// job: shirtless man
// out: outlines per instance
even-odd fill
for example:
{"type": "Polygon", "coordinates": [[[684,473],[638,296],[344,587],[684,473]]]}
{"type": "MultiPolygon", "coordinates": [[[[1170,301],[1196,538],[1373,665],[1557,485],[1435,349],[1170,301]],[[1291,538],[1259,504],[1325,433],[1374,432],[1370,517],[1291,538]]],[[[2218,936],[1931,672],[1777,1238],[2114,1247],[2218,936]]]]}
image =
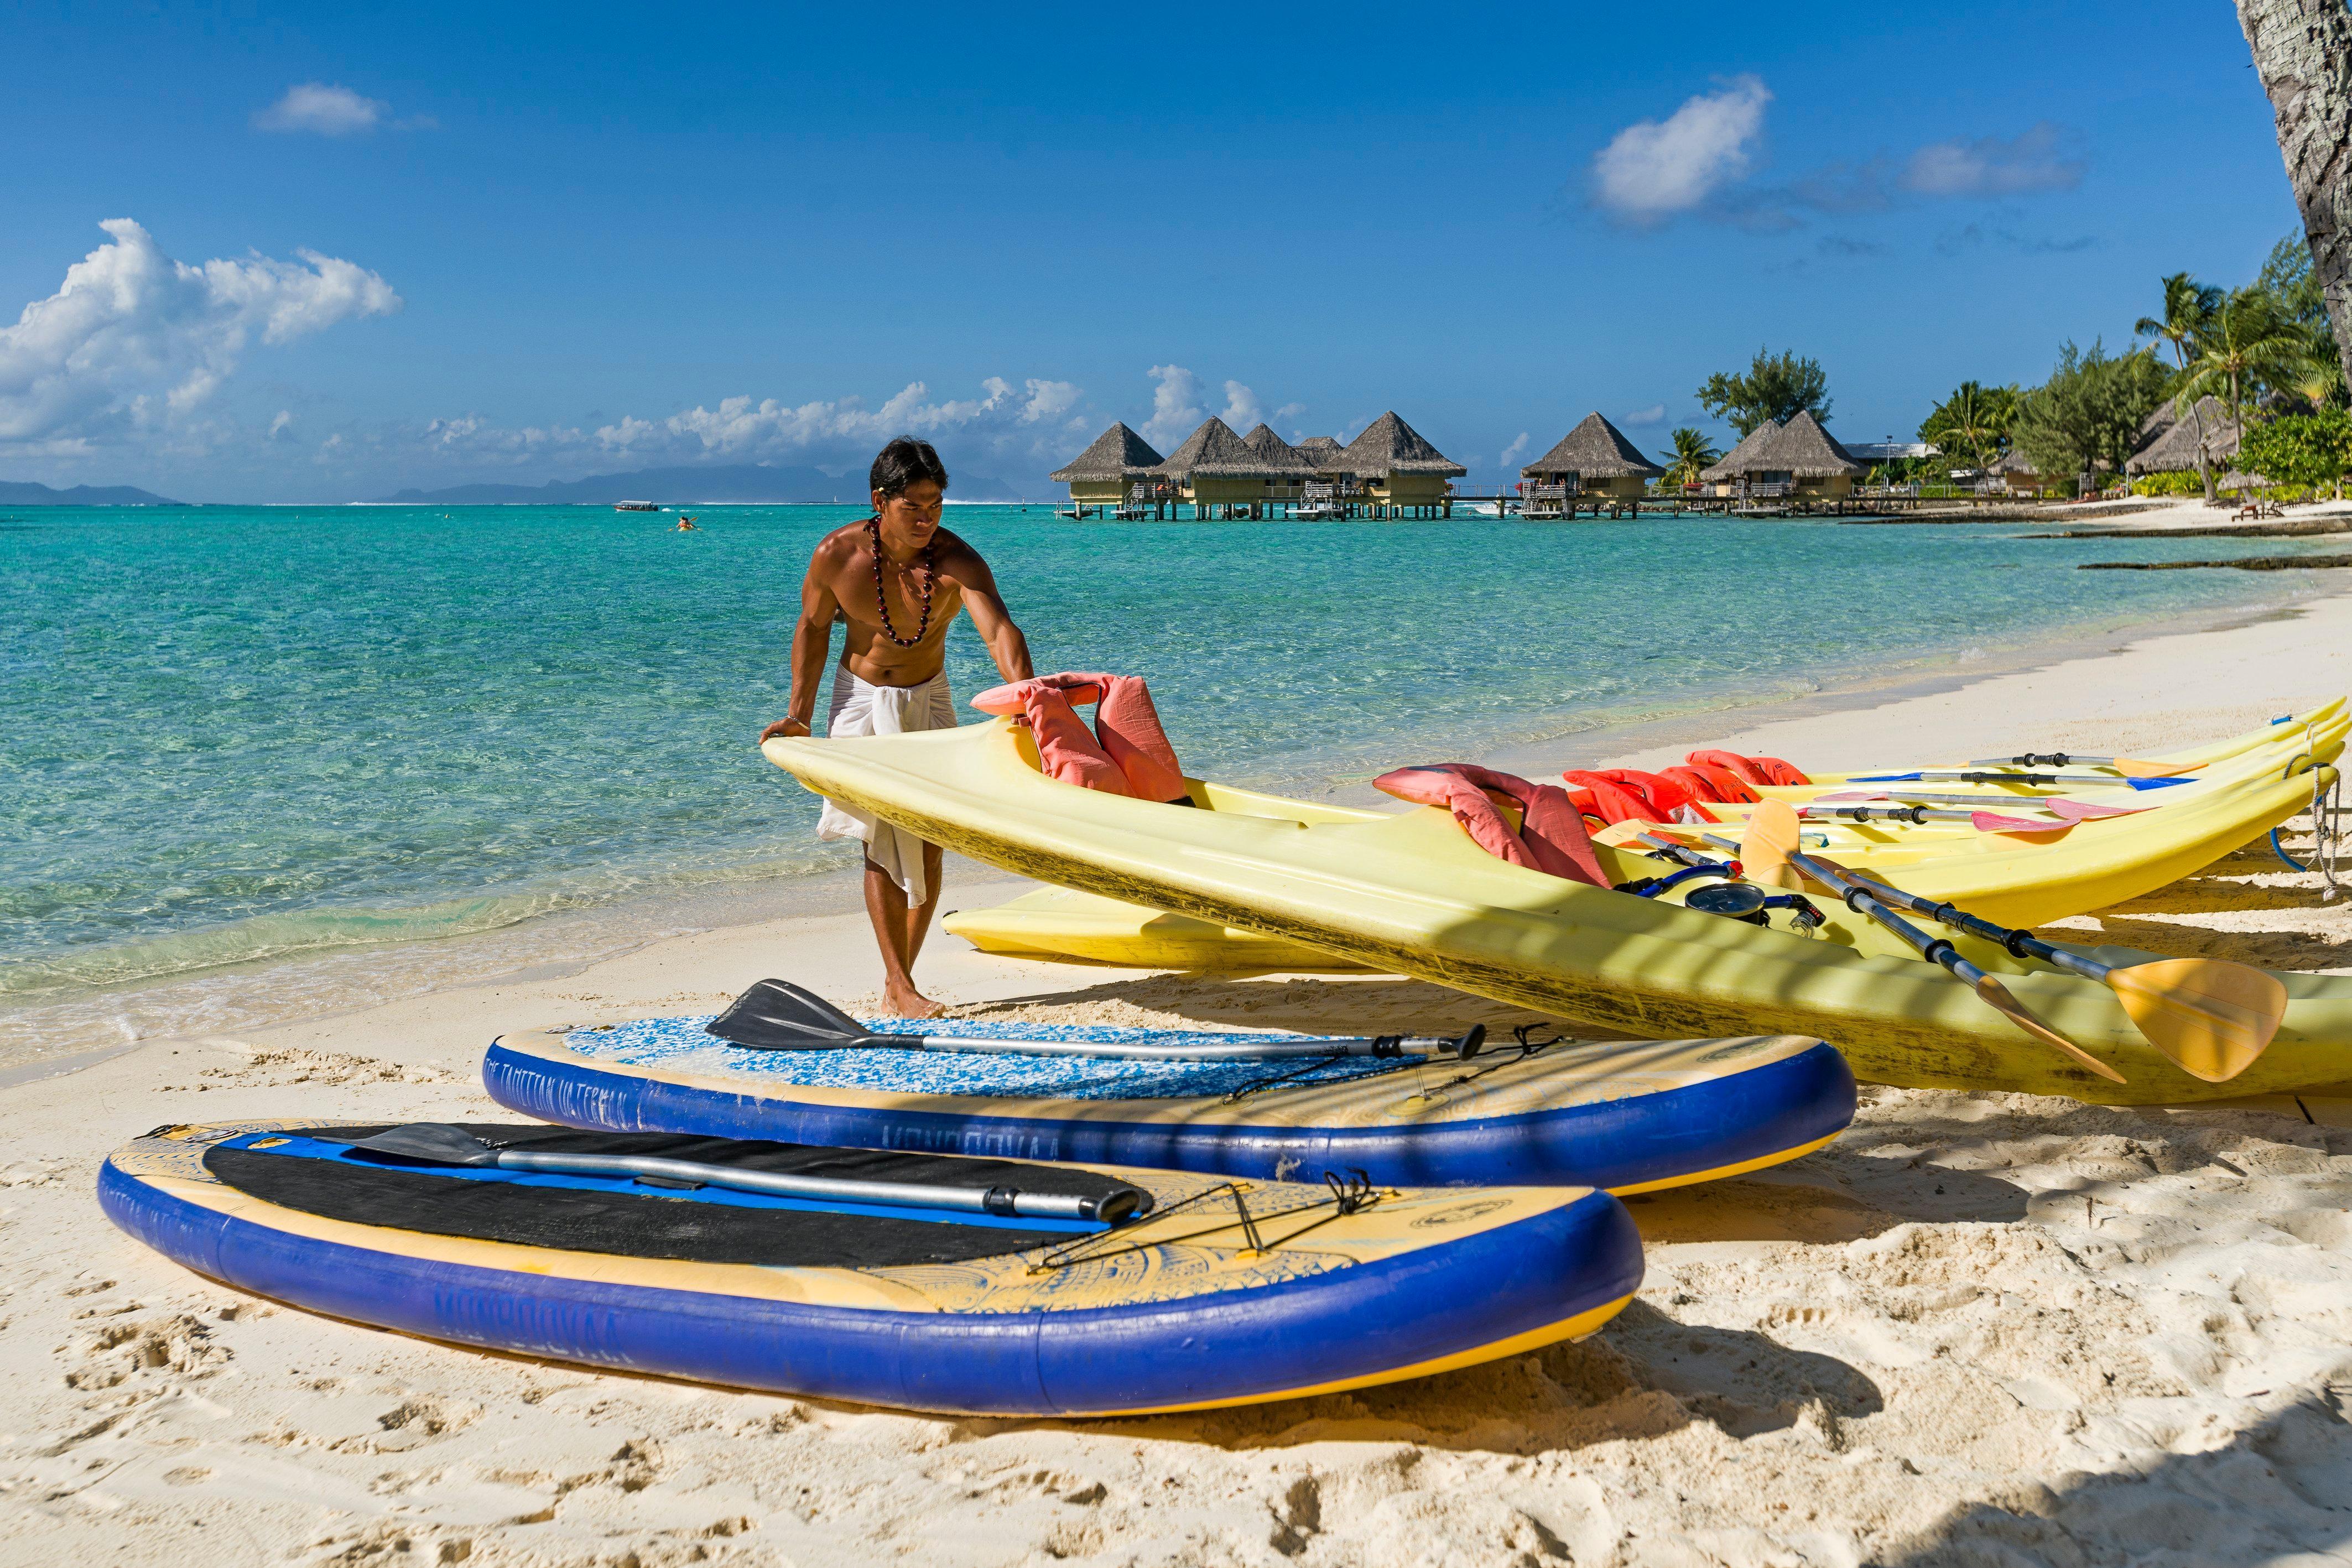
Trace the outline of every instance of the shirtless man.
{"type": "MultiPolygon", "coordinates": [[[[767,726],[760,739],[808,736],[835,621],[848,627],[829,706],[828,736],[845,737],[954,727],[958,721],[944,667],[946,633],[960,610],[967,610],[1005,681],[1027,679],[1034,674],[1025,639],[1010,616],[988,565],[968,543],[941,527],[946,472],[930,443],[902,437],[889,443],[873,463],[869,475],[874,517],[836,529],[818,543],[807,570],[792,644],[792,684],[788,716],[767,726]]],[[[856,838],[865,843],[864,895],[883,959],[887,1007],[898,1017],[933,1017],[944,1010],[918,991],[910,976],[940,897],[941,851],[889,824],[827,800],[818,828],[820,838],[856,838]]]]}

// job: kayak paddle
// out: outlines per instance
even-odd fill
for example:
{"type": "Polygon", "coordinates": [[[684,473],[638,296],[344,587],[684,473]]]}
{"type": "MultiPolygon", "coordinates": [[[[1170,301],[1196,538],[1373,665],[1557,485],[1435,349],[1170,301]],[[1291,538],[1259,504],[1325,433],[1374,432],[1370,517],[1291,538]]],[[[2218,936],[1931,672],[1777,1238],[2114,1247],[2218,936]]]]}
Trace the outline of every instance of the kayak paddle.
{"type": "Polygon", "coordinates": [[[2058,1049],[2096,1074],[2120,1084],[2128,1082],[2116,1070],[2075,1045],[2027,1009],[1996,977],[1962,956],[1948,940],[1932,936],[1909,923],[1839,869],[1798,850],[1798,821],[1794,810],[1784,800],[1765,801],[1752,814],[1740,844],[1740,860],[1750,881],[1782,886],[1801,885],[1801,876],[1811,876],[1857,912],[1870,917],[1915,948],[1922,957],[1939,965],[2024,1031],[2058,1049]]]}
{"type": "Polygon", "coordinates": [[[656,1185],[708,1186],[790,1197],[953,1210],[1003,1216],[1100,1221],[1115,1225],[1150,1211],[1153,1199],[1140,1189],[1122,1186],[1100,1197],[1033,1193],[1002,1186],[984,1188],[814,1176],[658,1157],[525,1151],[496,1147],[449,1124],[405,1124],[353,1142],[351,1147],[422,1164],[646,1179],[656,1185]]]}
{"type": "Polygon", "coordinates": [[[814,994],[788,982],[771,978],[756,983],[706,1028],[706,1033],[752,1049],[796,1051],[880,1048],[923,1051],[996,1053],[1122,1060],[1184,1061],[1259,1061],[1340,1055],[1382,1057],[1423,1056],[1462,1061],[1476,1055],[1485,1041],[1486,1026],[1476,1024],[1460,1037],[1289,1037],[1234,1033],[1227,1040],[1179,1045],[1050,1038],[1006,1039],[923,1035],[871,1030],[814,994]]]}
{"type": "Polygon", "coordinates": [[[2163,959],[2127,966],[2111,966],[2044,942],[2025,930],[2002,927],[1954,907],[1895,889],[1865,873],[1856,873],[1889,903],[2000,945],[2014,956],[2039,959],[2074,974],[2108,985],[2142,1035],[2184,1071],[2206,1082],[2223,1082],[2240,1074],[2262,1054],[2282,1023],[2287,998],[2284,985],[2272,975],[2241,963],[2200,958],[2163,959]]]}
{"type": "Polygon", "coordinates": [[[1925,770],[1870,776],[1848,776],[1843,783],[1953,782],[1985,784],[2113,788],[2119,783],[2135,789],[2147,790],[2195,781],[2181,778],[2109,777],[2035,772],[1996,772],[1957,770],[1925,770]]]}
{"type": "MultiPolygon", "coordinates": [[[[1815,796],[1812,803],[1873,800],[1893,798],[1932,804],[1961,806],[1981,805],[1988,798],[1981,794],[1939,793],[1902,789],[1852,790],[1815,796]]],[[[2090,821],[2122,815],[2137,814],[2151,808],[2127,808],[2075,801],[2063,797],[2050,796],[2018,801],[2074,821],[2090,821]]]]}
{"type": "Polygon", "coordinates": [[[2060,768],[2074,765],[2108,767],[2128,775],[2151,778],[2169,777],[2193,770],[2199,765],[2187,763],[2170,764],[2128,758],[2054,752],[2047,754],[2025,754],[2011,757],[1970,760],[1969,767],[2034,767],[2040,765],[2060,768]]]}
{"type": "Polygon", "coordinates": [[[1864,824],[1874,820],[1923,824],[1933,821],[1968,822],[1981,831],[2053,835],[2069,831],[2075,824],[2073,821],[2024,818],[1985,810],[1944,810],[1923,805],[1883,806],[1828,806],[1809,802],[1794,808],[1801,817],[1825,817],[1864,824]]]}

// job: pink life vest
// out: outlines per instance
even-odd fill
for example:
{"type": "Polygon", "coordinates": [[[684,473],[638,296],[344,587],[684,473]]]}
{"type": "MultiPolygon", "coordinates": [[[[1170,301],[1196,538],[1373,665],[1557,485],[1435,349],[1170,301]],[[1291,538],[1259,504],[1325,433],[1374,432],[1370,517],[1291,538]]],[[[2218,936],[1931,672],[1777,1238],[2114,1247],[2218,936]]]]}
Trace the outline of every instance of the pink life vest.
{"type": "Polygon", "coordinates": [[[1157,802],[1190,803],[1180,764],[1165,735],[1145,682],[1141,678],[1110,674],[1062,673],[991,688],[972,699],[972,706],[993,715],[1025,717],[1036,742],[1045,773],[1059,781],[1157,802]],[[1097,705],[1096,727],[1091,735],[1074,712],[1074,705],[1097,705]]]}
{"type": "Polygon", "coordinates": [[[1466,763],[1402,768],[1374,779],[1375,787],[1400,799],[1449,810],[1475,843],[1500,860],[1605,890],[1612,885],[1601,868],[1580,814],[1563,789],[1466,763]],[[1501,795],[1521,806],[1522,827],[1515,833],[1490,795],[1501,795]]]}

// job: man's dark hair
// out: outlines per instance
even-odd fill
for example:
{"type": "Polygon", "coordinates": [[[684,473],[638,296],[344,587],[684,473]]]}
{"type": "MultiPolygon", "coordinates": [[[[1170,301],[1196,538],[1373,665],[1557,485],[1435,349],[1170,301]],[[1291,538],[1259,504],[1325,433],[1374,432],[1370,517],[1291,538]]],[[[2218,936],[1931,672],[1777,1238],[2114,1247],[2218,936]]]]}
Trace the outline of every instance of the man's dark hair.
{"type": "Polygon", "coordinates": [[[889,442],[877,455],[870,468],[870,489],[879,491],[887,498],[903,495],[914,483],[929,479],[945,489],[950,482],[948,474],[932,444],[903,435],[889,442]]]}

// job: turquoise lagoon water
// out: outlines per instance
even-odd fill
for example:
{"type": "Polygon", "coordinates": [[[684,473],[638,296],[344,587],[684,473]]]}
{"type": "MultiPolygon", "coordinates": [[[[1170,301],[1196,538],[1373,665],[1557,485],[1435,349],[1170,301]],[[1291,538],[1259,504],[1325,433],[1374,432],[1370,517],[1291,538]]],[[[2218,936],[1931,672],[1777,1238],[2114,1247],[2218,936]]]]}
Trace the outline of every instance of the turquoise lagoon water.
{"type": "MultiPolygon", "coordinates": [[[[848,863],[844,851],[811,840],[815,803],[756,754],[756,730],[785,710],[789,627],[809,546],[852,507],[709,507],[698,534],[665,532],[672,520],[583,507],[31,509],[0,517],[0,1011],[24,1050],[86,1042],[94,1019],[131,1034],[198,1025],[261,983],[237,966],[293,955],[362,955],[702,887],[757,888],[848,863]],[[109,992],[214,971],[241,977],[179,1015],[142,1014],[109,992]]],[[[2022,540],[2021,527],[1872,528],[1716,518],[1589,523],[1074,524],[1043,507],[957,507],[950,522],[989,554],[1042,668],[1104,668],[1148,674],[1187,765],[1225,778],[1309,793],[1404,761],[1464,755],[1612,722],[1769,697],[2070,633],[2284,599],[2282,579],[2226,572],[2076,573],[2084,559],[2207,557],[2240,547],[2211,539],[2022,540]]],[[[957,631],[950,670],[962,697],[997,678],[967,624],[957,631]]]]}

